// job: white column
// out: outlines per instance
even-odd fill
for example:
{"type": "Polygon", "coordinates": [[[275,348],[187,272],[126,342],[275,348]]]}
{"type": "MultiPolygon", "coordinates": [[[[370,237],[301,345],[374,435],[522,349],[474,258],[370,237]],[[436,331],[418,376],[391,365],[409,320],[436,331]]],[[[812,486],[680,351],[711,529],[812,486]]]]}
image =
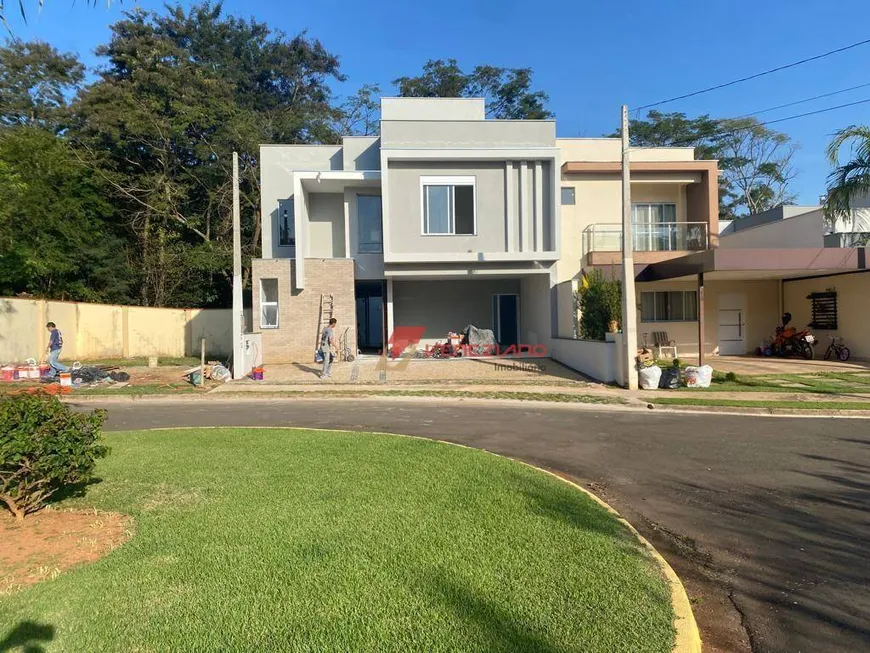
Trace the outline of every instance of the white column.
{"type": "Polygon", "coordinates": [[[515,227],[518,223],[517,209],[516,211],[517,196],[516,175],[512,161],[505,161],[505,180],[506,206],[505,217],[506,239],[506,252],[517,252],[516,231],[515,227]]]}
{"type": "MultiPolygon", "coordinates": [[[[233,176],[233,205],[232,212],[233,234],[233,273],[232,296],[232,328],[233,350],[233,379],[243,378],[246,373],[244,362],[243,327],[244,323],[242,285],[242,267],[240,221],[240,203],[238,154],[233,152],[232,166],[233,176]]],[[[253,292],[258,292],[259,288],[253,288],[253,292]]]]}
{"type": "Polygon", "coordinates": [[[519,251],[526,252],[531,250],[531,244],[532,218],[530,209],[531,207],[531,200],[529,193],[528,164],[524,161],[519,161],[519,168],[518,220],[519,230],[519,251]]]}
{"type": "MultiPolygon", "coordinates": [[[[385,344],[385,351],[389,346],[389,342],[393,334],[394,326],[393,292],[393,279],[389,276],[386,280],[386,305],[387,337],[387,341],[385,344]]],[[[388,350],[386,354],[390,354],[388,350]]]]}
{"type": "Polygon", "coordinates": [[[637,353],[637,329],[634,268],[633,257],[633,243],[629,155],[629,123],[627,106],[623,104],[622,111],[622,207],[623,211],[622,230],[622,290],[623,300],[622,315],[625,355],[625,369],[624,376],[627,389],[634,390],[638,389],[638,374],[635,360],[637,353]]]}
{"type": "Polygon", "coordinates": [[[543,198],[545,190],[543,187],[543,178],[542,161],[539,160],[534,162],[534,223],[535,227],[534,232],[533,247],[533,251],[544,251],[543,230],[543,198]]]}
{"type": "Polygon", "coordinates": [[[294,203],[295,213],[294,217],[295,227],[295,279],[291,280],[297,289],[303,289],[305,285],[305,272],[304,263],[308,248],[307,205],[300,175],[294,175],[294,203]]]}

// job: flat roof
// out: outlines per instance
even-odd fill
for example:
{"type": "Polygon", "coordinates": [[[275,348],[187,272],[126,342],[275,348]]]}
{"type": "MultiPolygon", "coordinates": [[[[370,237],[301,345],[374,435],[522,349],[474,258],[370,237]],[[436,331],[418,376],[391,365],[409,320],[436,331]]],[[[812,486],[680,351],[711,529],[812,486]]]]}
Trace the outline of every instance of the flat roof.
{"type": "Polygon", "coordinates": [[[648,265],[636,277],[636,281],[644,282],[666,280],[694,276],[703,273],[711,279],[765,279],[807,276],[820,276],[868,269],[867,248],[716,248],[648,265]]]}

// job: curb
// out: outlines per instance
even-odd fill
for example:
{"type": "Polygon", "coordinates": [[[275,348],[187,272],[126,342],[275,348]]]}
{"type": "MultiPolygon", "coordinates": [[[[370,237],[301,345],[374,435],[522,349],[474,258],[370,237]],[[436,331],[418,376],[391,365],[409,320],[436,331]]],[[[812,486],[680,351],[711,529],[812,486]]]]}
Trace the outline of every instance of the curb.
{"type": "Polygon", "coordinates": [[[337,433],[366,433],[430,441],[480,452],[517,463],[545,474],[571,486],[591,499],[605,510],[630,532],[659,567],[671,592],[671,600],[674,616],[675,643],[671,653],[701,653],[702,645],[700,633],[692,610],[690,601],[683,585],[676,573],[665,559],[646,538],[641,535],[634,526],[621,516],[617,510],[586,488],[554,472],[521,460],[486,450],[450,441],[405,434],[372,431],[368,432],[347,431],[347,429],[311,428],[290,426],[208,427],[184,427],[161,427],[142,430],[151,431],[164,431],[198,429],[242,428],[260,429],[308,431],[312,430],[337,433]]]}

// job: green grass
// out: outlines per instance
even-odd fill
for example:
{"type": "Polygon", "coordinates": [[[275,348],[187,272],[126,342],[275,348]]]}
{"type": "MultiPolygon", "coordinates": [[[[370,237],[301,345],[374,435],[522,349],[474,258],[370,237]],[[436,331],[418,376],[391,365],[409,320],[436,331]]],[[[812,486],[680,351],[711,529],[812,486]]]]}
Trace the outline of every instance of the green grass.
{"type": "Polygon", "coordinates": [[[349,389],[347,390],[326,390],[321,393],[309,391],[282,391],[278,392],[260,391],[231,391],[221,392],[219,396],[248,397],[252,396],[277,398],[286,397],[307,397],[311,398],[342,397],[348,398],[359,397],[433,397],[463,399],[486,399],[553,402],[558,403],[613,404],[627,404],[625,399],[618,397],[551,392],[489,391],[416,390],[383,390],[349,389]]]}
{"type": "Polygon", "coordinates": [[[120,395],[131,396],[152,395],[205,394],[214,385],[206,385],[202,390],[185,381],[181,383],[172,383],[131,385],[115,388],[109,385],[105,386],[87,387],[73,390],[67,397],[81,396],[113,396],[120,395]]]}
{"type": "Polygon", "coordinates": [[[648,397],[644,400],[654,404],[663,405],[693,406],[754,408],[777,409],[814,410],[826,411],[839,410],[859,410],[870,411],[870,402],[830,401],[790,401],[726,399],[686,398],[678,397],[668,398],[648,397]]]}
{"type": "Polygon", "coordinates": [[[699,388],[698,391],[727,392],[764,392],[826,394],[838,395],[845,394],[870,394],[870,379],[851,373],[782,374],[751,376],[739,376],[733,381],[726,380],[724,374],[717,372],[709,389],[699,388]],[[806,387],[795,387],[786,385],[782,383],[801,384],[806,387]]]}
{"type": "Polygon", "coordinates": [[[23,622],[54,628],[54,639],[45,644],[45,651],[373,651],[407,651],[670,652],[674,639],[669,590],[656,566],[623,526],[593,501],[565,483],[518,463],[477,451],[424,440],[372,434],[230,428],[118,433],[106,437],[113,453],[98,466],[103,482],[91,487],[86,497],[64,504],[130,513],[138,524],[135,538],[95,564],[80,567],[0,600],[0,638],[23,622]]]}
{"type": "MultiPolygon", "coordinates": [[[[132,357],[130,358],[107,358],[82,361],[83,365],[99,365],[125,367],[141,367],[149,365],[147,357],[132,357]]],[[[200,364],[200,357],[158,357],[158,366],[183,366],[189,368],[200,364]]],[[[208,356],[206,360],[212,360],[208,356]]]]}

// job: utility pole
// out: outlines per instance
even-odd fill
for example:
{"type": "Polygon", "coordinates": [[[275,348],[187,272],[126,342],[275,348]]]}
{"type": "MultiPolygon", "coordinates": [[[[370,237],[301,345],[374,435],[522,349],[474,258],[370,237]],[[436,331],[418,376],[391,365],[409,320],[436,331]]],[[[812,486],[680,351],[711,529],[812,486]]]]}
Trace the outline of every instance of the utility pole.
{"type": "Polygon", "coordinates": [[[246,373],[244,362],[243,331],[244,320],[243,315],[241,238],[240,227],[240,203],[238,153],[234,151],[232,160],[233,180],[233,207],[232,211],[233,225],[233,249],[232,324],[233,360],[233,379],[243,378],[246,373]]]}
{"type": "Polygon", "coordinates": [[[638,374],[635,360],[637,353],[637,341],[635,280],[633,256],[633,237],[630,181],[629,118],[627,105],[623,105],[621,118],[622,154],[622,295],[623,302],[622,309],[623,344],[625,348],[624,363],[624,377],[626,387],[631,390],[638,389],[638,374]]]}

